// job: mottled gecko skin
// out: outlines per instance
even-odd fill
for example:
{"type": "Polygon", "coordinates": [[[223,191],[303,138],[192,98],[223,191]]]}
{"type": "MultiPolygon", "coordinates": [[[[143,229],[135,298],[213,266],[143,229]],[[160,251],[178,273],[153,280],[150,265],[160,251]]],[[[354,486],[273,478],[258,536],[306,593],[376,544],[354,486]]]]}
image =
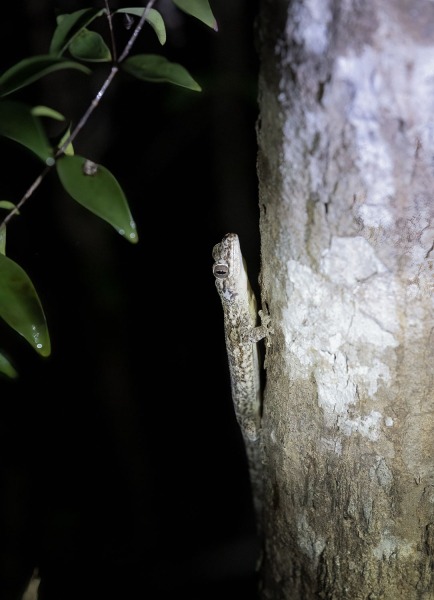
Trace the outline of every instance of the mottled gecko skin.
{"type": "Polygon", "coordinates": [[[215,283],[223,305],[225,337],[229,365],[233,403],[236,416],[244,438],[256,513],[259,527],[262,513],[262,466],[261,423],[262,398],[259,357],[256,342],[272,333],[268,327],[269,317],[259,312],[263,325],[257,326],[258,311],[255,297],[249,283],[244,261],[241,252],[238,236],[229,232],[213,250],[215,283]]]}

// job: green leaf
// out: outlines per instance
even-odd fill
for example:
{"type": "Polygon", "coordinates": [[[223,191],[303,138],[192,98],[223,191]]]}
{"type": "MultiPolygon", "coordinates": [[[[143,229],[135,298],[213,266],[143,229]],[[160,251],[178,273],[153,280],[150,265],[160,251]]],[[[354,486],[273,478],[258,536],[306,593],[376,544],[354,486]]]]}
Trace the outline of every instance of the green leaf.
{"type": "Polygon", "coordinates": [[[32,108],[31,111],[32,115],[36,117],[46,117],[51,118],[58,121],[64,121],[65,117],[57,111],[47,106],[40,105],[32,108]]]}
{"type": "Polygon", "coordinates": [[[65,59],[60,57],[55,57],[47,55],[39,55],[21,61],[9,69],[0,76],[0,96],[5,96],[17,90],[30,84],[46,75],[61,69],[66,69],[70,68],[79,70],[87,74],[91,72],[89,68],[74,61],[65,59]]]}
{"type": "Polygon", "coordinates": [[[209,4],[208,0],[172,0],[177,7],[184,12],[196,18],[208,26],[218,32],[218,26],[209,4]]]}
{"type": "Polygon", "coordinates": [[[10,101],[0,101],[0,134],[16,141],[35,153],[45,164],[50,165],[54,164],[53,152],[43,128],[38,118],[33,115],[30,107],[23,103],[10,101]]]}
{"type": "Polygon", "coordinates": [[[84,9],[68,14],[59,15],[57,19],[58,24],[54,32],[49,51],[53,55],[61,55],[67,48],[76,35],[77,35],[95,19],[105,13],[105,9],[99,9],[91,8],[89,9],[84,9]]]}
{"type": "Polygon", "coordinates": [[[64,188],[71,196],[76,201],[111,225],[130,242],[137,243],[138,237],[135,224],[133,219],[125,196],[119,184],[112,174],[104,167],[77,155],[73,156],[63,156],[56,161],[56,167],[61,182],[64,188]]]}
{"type": "Polygon", "coordinates": [[[163,56],[151,54],[142,54],[127,58],[121,65],[122,69],[139,79],[152,82],[167,82],[196,91],[201,91],[199,84],[193,79],[185,68],[178,64],[169,61],[163,56]]]}
{"type": "MultiPolygon", "coordinates": [[[[58,148],[62,148],[65,143],[69,138],[71,134],[71,131],[69,127],[59,141],[58,146],[58,148]]],[[[71,141],[67,146],[62,152],[66,155],[74,155],[74,149],[71,141]]]]}
{"type": "Polygon", "coordinates": [[[5,200],[1,201],[0,202],[0,208],[6,209],[9,210],[13,209],[15,206],[12,202],[5,200]]]}
{"type": "Polygon", "coordinates": [[[18,377],[18,374],[10,362],[4,355],[4,354],[0,352],[0,374],[6,375],[8,377],[14,379],[18,377]]]}
{"type": "Polygon", "coordinates": [[[5,255],[6,251],[6,226],[2,226],[0,229],[0,254],[5,255]]]}
{"type": "MultiPolygon", "coordinates": [[[[149,9],[145,20],[148,21],[154,30],[161,45],[164,45],[166,41],[166,32],[165,25],[160,13],[156,9],[149,9]]],[[[129,8],[121,8],[114,12],[119,13],[124,13],[131,14],[136,16],[141,17],[145,9],[144,7],[133,7],[129,8]]]]}
{"type": "Polygon", "coordinates": [[[100,34],[83,28],[79,33],[71,42],[68,49],[73,57],[82,60],[96,62],[108,62],[112,59],[110,51],[100,34]]]}
{"type": "Polygon", "coordinates": [[[40,300],[30,279],[23,269],[17,263],[0,253],[0,317],[17,332],[22,335],[41,356],[48,356],[51,351],[50,339],[45,317],[40,300]]]}

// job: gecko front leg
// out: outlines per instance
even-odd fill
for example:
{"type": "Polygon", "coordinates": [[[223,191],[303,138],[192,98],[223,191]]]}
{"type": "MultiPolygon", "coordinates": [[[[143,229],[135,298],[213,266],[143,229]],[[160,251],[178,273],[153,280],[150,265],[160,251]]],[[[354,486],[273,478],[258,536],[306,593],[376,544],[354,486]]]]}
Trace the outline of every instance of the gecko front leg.
{"type": "Polygon", "coordinates": [[[262,450],[260,436],[261,428],[262,394],[260,376],[260,364],[257,346],[257,342],[273,333],[269,326],[270,317],[257,310],[256,300],[249,282],[245,265],[241,252],[238,236],[229,232],[213,250],[215,283],[223,305],[225,338],[229,365],[232,395],[235,413],[244,439],[249,468],[255,508],[259,526],[262,510],[262,450]],[[261,325],[257,325],[258,313],[262,321],[261,325]]]}

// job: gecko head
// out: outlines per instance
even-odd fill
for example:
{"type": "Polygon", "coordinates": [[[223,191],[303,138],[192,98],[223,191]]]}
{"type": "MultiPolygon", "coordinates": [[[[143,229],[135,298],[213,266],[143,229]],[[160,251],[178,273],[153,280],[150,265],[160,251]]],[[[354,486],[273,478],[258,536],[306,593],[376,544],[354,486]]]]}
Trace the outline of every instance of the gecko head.
{"type": "Polygon", "coordinates": [[[238,235],[234,233],[229,233],[225,235],[220,243],[214,246],[213,253],[213,257],[215,261],[213,267],[213,273],[216,279],[216,285],[225,300],[231,302],[235,300],[239,294],[243,294],[247,288],[247,277],[243,261],[238,235]]]}
{"type": "Polygon", "coordinates": [[[213,273],[216,278],[222,280],[230,278],[235,280],[238,276],[241,268],[242,258],[238,235],[234,233],[227,233],[220,243],[214,246],[213,255],[215,262],[213,266],[213,273]]]}

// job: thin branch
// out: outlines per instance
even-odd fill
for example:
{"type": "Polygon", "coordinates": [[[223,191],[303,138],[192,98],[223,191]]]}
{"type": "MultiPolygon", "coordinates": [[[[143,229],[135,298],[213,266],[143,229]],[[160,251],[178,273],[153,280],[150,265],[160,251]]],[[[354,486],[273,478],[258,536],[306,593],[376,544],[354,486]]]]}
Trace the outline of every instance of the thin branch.
{"type": "Polygon", "coordinates": [[[108,0],[104,0],[104,2],[106,9],[108,23],[109,27],[111,42],[112,52],[114,64],[115,63],[117,62],[117,51],[112,22],[112,16],[109,5],[108,0]]]}
{"type": "MultiPolygon", "coordinates": [[[[69,136],[55,154],[55,158],[58,158],[65,153],[67,147],[69,146],[86,124],[92,113],[96,109],[115,76],[119,71],[119,64],[127,57],[130,52],[132,47],[143,27],[150,9],[156,0],[149,0],[139,21],[128,41],[119,59],[112,67],[108,76],[89,106],[69,136]]],[[[0,224],[0,230],[4,228],[11,218],[17,214],[19,210],[39,186],[45,177],[55,164],[55,162],[45,168],[41,174],[33,182],[17,205],[11,210],[0,224]]],[[[107,11],[109,15],[109,12],[107,0],[105,0],[107,11]]]]}
{"type": "Polygon", "coordinates": [[[139,21],[134,31],[128,41],[120,57],[118,62],[120,63],[127,57],[143,26],[150,10],[154,4],[156,0],[149,0],[139,21]]]}
{"type": "Polygon", "coordinates": [[[81,130],[85,125],[93,112],[99,104],[102,98],[118,71],[118,67],[114,65],[104,83],[79,121],[69,136],[55,154],[55,159],[65,153],[66,148],[71,144],[81,130]]]}
{"type": "Polygon", "coordinates": [[[0,225],[0,230],[3,229],[12,218],[14,216],[19,213],[20,209],[42,182],[45,177],[54,166],[53,164],[46,167],[42,172],[34,181],[25,193],[21,199],[15,207],[9,212],[0,225]]]}

